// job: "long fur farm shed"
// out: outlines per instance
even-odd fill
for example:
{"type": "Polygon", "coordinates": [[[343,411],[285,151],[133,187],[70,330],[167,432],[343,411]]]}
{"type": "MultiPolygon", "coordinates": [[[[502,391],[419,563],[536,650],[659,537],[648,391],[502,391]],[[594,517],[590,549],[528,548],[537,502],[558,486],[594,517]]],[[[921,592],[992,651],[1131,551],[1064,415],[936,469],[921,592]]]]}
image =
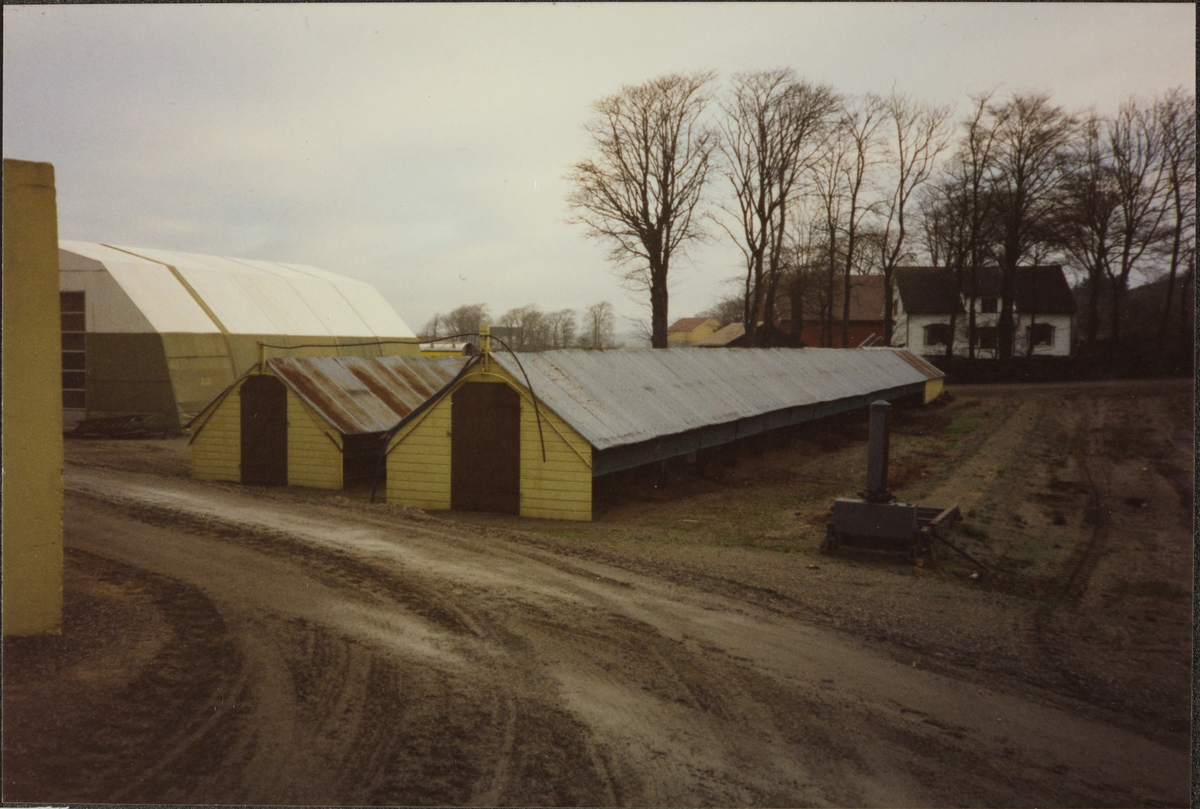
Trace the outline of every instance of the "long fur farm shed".
{"type": "Polygon", "coordinates": [[[520,365],[512,355],[486,352],[470,360],[458,378],[397,425],[387,447],[387,501],[424,508],[508,512],[531,517],[592,520],[593,480],[601,475],[681,456],[760,433],[867,406],[872,400],[917,397],[927,403],[941,393],[944,374],[912,353],[894,349],[811,349],[715,349],[707,351],[666,351],[650,349],[611,351],[570,350],[521,355],[520,365]]]}
{"type": "Polygon", "coordinates": [[[222,392],[190,423],[192,474],[198,479],[262,485],[295,485],[340,490],[354,483],[372,483],[386,432],[451,382],[468,361],[462,357],[338,357],[270,358],[253,368],[222,392]]]}
{"type": "Polygon", "coordinates": [[[87,418],[157,414],[169,429],[183,425],[258,360],[258,343],[292,346],[286,354],[381,356],[420,356],[416,336],[371,285],[309,266],[60,240],[59,249],[62,326],[64,428],[87,418]],[[321,349],[293,348],[316,343],[321,349]]]}

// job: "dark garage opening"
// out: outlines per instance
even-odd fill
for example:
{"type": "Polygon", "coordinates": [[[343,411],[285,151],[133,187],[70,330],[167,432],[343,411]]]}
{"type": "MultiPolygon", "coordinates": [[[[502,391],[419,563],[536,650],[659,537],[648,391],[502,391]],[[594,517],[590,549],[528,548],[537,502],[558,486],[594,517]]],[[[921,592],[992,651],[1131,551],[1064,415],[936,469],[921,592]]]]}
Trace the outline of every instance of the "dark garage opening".
{"type": "Polygon", "coordinates": [[[379,487],[386,492],[386,476],[387,464],[379,462],[384,443],[385,434],[381,432],[364,434],[343,436],[343,489],[347,490],[370,489],[374,484],[377,467],[379,476],[379,487]]]}
{"type": "Polygon", "coordinates": [[[496,512],[518,514],[520,509],[520,395],[507,385],[495,383],[466,383],[453,392],[451,404],[451,508],[455,510],[496,512]]]}
{"type": "Polygon", "coordinates": [[[241,481],[244,485],[287,486],[287,395],[285,386],[272,375],[258,375],[247,378],[240,390],[241,436],[241,481]]]}

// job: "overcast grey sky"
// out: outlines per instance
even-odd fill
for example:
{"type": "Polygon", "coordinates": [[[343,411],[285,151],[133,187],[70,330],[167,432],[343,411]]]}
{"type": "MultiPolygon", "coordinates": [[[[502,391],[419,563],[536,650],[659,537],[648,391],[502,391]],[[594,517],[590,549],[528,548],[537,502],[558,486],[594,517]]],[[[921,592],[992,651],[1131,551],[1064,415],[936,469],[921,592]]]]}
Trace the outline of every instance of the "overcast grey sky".
{"type": "MultiPolygon", "coordinates": [[[[1129,94],[1153,95],[1173,85],[1195,90],[1195,10],[1192,4],[506,4],[4,6],[3,156],[55,164],[61,238],[311,264],[373,283],[413,328],[461,303],[487,302],[495,313],[531,302],[550,310],[610,300],[623,316],[642,316],[641,301],[622,290],[597,245],[585,240],[582,227],[565,224],[566,170],[588,153],[583,127],[595,99],[667,72],[714,68],[726,83],[733,72],[786,66],[848,94],[896,88],[927,100],[965,104],[970,92],[1046,89],[1063,106],[1111,111],[1129,94]]],[[[691,316],[728,291],[723,281],[737,272],[740,255],[720,233],[675,267],[670,317],[691,316]]]]}

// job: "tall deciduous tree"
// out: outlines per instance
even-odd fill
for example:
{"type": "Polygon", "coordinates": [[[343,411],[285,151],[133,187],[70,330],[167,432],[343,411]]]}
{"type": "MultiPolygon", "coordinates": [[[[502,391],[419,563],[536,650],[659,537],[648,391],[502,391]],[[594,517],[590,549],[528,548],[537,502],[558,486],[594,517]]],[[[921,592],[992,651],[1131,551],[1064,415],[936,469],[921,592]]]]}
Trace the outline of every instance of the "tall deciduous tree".
{"type": "Polygon", "coordinates": [[[610,342],[615,328],[615,312],[613,307],[608,301],[603,301],[586,308],[584,314],[584,333],[579,338],[585,347],[598,348],[603,348],[610,342]]]}
{"type": "Polygon", "coordinates": [[[742,73],[734,77],[732,88],[723,103],[720,148],[724,158],[723,170],[733,190],[733,202],[724,209],[736,224],[722,226],[742,250],[746,264],[743,320],[749,345],[762,344],[757,332],[759,319],[769,322],[784,261],[784,242],[790,208],[801,188],[802,177],[809,168],[837,108],[838,97],[830,88],[799,80],[791,69],[742,73]]]}
{"type": "Polygon", "coordinates": [[[936,167],[938,158],[949,144],[950,134],[947,125],[953,106],[922,103],[894,91],[885,101],[886,116],[890,132],[892,153],[887,164],[891,192],[883,200],[881,215],[883,220],[879,242],[881,270],[884,278],[884,343],[891,345],[894,322],[891,304],[894,294],[894,272],[906,253],[910,207],[914,192],[930,179],[936,167]]]}
{"type": "Polygon", "coordinates": [[[1128,289],[1130,275],[1147,251],[1162,235],[1159,226],[1166,214],[1165,191],[1167,187],[1165,165],[1162,159],[1162,144],[1157,134],[1152,110],[1137,100],[1131,99],[1122,104],[1115,118],[1108,123],[1108,147],[1111,155],[1113,183],[1116,193],[1116,213],[1113,233],[1116,243],[1115,258],[1107,267],[1111,293],[1110,326],[1111,347],[1116,350],[1120,343],[1120,315],[1124,294],[1128,289]]]}
{"type": "Polygon", "coordinates": [[[849,346],[850,307],[853,271],[860,257],[860,231],[865,218],[875,210],[878,200],[869,197],[873,171],[883,159],[880,130],[885,118],[885,105],[881,98],[872,93],[845,104],[838,125],[846,140],[848,149],[843,165],[843,181],[841,186],[845,195],[843,294],[842,305],[842,347],[849,346]]]}
{"type": "Polygon", "coordinates": [[[1012,358],[1015,330],[1013,314],[1018,264],[1048,238],[1046,226],[1053,221],[1055,208],[1061,201],[1069,147],[1077,129],[1077,120],[1060,107],[1052,105],[1048,93],[1014,94],[1007,102],[986,107],[993,145],[990,176],[991,192],[998,229],[996,251],[1002,277],[999,329],[999,354],[1002,359],[1012,358]]]}
{"type": "Polygon", "coordinates": [[[1087,281],[1086,342],[1091,345],[1096,343],[1099,320],[1099,292],[1108,275],[1114,247],[1112,230],[1117,206],[1117,196],[1106,135],[1106,122],[1094,113],[1084,119],[1074,150],[1071,169],[1066,178],[1066,193],[1060,211],[1059,231],[1064,249],[1084,271],[1087,281]]]}
{"type": "MultiPolygon", "coordinates": [[[[1166,174],[1167,218],[1164,252],[1167,263],[1167,281],[1164,308],[1159,337],[1159,350],[1164,350],[1167,341],[1174,289],[1180,267],[1186,263],[1185,257],[1191,256],[1190,265],[1194,270],[1196,211],[1196,99],[1194,94],[1185,93],[1182,88],[1175,88],[1164,94],[1155,102],[1155,120],[1157,133],[1161,141],[1162,157],[1166,174]]],[[[1180,310],[1180,327],[1185,328],[1184,308],[1180,310]]],[[[1186,295],[1186,282],[1180,296],[1186,295]]],[[[1187,335],[1183,333],[1181,342],[1186,341],[1187,335]]]]}
{"type": "Polygon", "coordinates": [[[567,177],[575,186],[567,200],[574,213],[569,221],[585,225],[589,235],[610,246],[610,258],[622,269],[622,278],[630,288],[649,292],[653,347],[667,348],[668,310],[668,277],[673,257],[704,235],[699,214],[716,134],[701,120],[711,97],[712,72],[666,75],[643,84],[627,86],[593,104],[597,115],[585,126],[592,139],[594,155],[574,166],[567,177]]]}

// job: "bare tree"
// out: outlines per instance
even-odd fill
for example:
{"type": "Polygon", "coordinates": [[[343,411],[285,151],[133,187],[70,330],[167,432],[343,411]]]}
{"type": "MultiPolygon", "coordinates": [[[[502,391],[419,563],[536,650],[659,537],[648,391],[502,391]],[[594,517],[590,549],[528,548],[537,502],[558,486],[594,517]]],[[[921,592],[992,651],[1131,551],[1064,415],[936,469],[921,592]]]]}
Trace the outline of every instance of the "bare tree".
{"type": "Polygon", "coordinates": [[[865,218],[874,210],[877,200],[868,199],[869,185],[874,167],[882,160],[880,128],[885,119],[885,105],[881,98],[873,94],[867,94],[844,105],[838,128],[844,133],[849,147],[847,157],[843,162],[843,179],[842,188],[846,196],[844,227],[845,242],[843,282],[842,347],[848,346],[852,277],[856,262],[861,258],[858,251],[860,228],[865,218]]]}
{"type": "Polygon", "coordinates": [[[1060,229],[1062,245],[1084,272],[1087,282],[1086,342],[1095,345],[1099,321],[1098,305],[1100,289],[1108,274],[1114,248],[1112,230],[1117,207],[1117,196],[1106,136],[1106,122],[1093,113],[1084,120],[1077,140],[1071,168],[1066,178],[1066,193],[1060,211],[1060,229]]]}
{"type": "Polygon", "coordinates": [[[615,312],[613,307],[608,301],[603,301],[586,308],[584,314],[584,331],[579,338],[585,347],[602,348],[610,343],[615,327],[615,312]]]}
{"type": "MultiPolygon", "coordinates": [[[[489,318],[488,306],[484,304],[473,304],[471,305],[461,305],[453,310],[443,318],[444,331],[448,334],[460,334],[473,335],[478,333],[482,324],[489,318]]],[[[479,338],[468,338],[474,340],[479,338]]]]}
{"type": "Polygon", "coordinates": [[[883,200],[881,215],[884,221],[879,241],[881,270],[884,278],[884,343],[890,346],[894,325],[891,303],[894,295],[894,271],[905,256],[909,205],[914,192],[932,177],[939,156],[949,144],[950,136],[947,124],[953,108],[949,105],[936,105],[918,102],[894,91],[884,102],[890,128],[892,153],[888,165],[892,193],[883,200]]]}
{"type": "MultiPolygon", "coordinates": [[[[1187,93],[1181,88],[1173,88],[1155,102],[1155,121],[1157,134],[1161,141],[1162,157],[1166,174],[1168,218],[1165,256],[1167,263],[1167,282],[1163,315],[1159,336],[1159,351],[1163,350],[1166,344],[1174,289],[1178,273],[1185,256],[1192,255],[1191,265],[1194,269],[1196,213],[1196,99],[1194,94],[1187,93]]],[[[1185,328],[1184,308],[1180,309],[1180,327],[1185,328]]],[[[1186,296],[1186,283],[1180,295],[1186,296]]],[[[1183,339],[1186,343],[1187,335],[1182,334],[1183,339]]]]}
{"type": "Polygon", "coordinates": [[[555,349],[568,348],[575,344],[577,328],[575,312],[569,308],[549,313],[545,317],[548,346],[555,349]]]}
{"type": "Polygon", "coordinates": [[[1120,311],[1131,273],[1145,253],[1162,235],[1159,226],[1167,212],[1165,193],[1167,188],[1166,167],[1162,159],[1162,144],[1156,133],[1153,111],[1137,100],[1131,99],[1122,104],[1115,118],[1108,123],[1107,132],[1117,204],[1113,235],[1117,243],[1116,259],[1107,265],[1111,296],[1110,325],[1111,346],[1115,352],[1120,342],[1120,311]]]}
{"type": "Polygon", "coordinates": [[[1055,206],[1060,203],[1069,147],[1077,128],[1077,120],[1059,107],[1051,105],[1048,93],[1016,94],[1003,104],[987,105],[989,133],[994,140],[990,172],[991,197],[995,208],[997,231],[997,255],[1002,277],[999,329],[999,354],[1002,359],[1011,358],[1014,346],[1014,308],[1017,266],[1039,244],[1047,240],[1046,226],[1053,220],[1055,206]]]}
{"type": "Polygon", "coordinates": [[[840,264],[839,255],[843,252],[840,247],[846,197],[844,193],[844,166],[849,161],[850,149],[849,142],[840,129],[835,131],[834,136],[827,138],[813,170],[815,196],[819,203],[821,226],[823,230],[820,280],[818,285],[823,303],[819,315],[821,326],[821,345],[831,347],[834,317],[833,308],[834,292],[840,264]]]}
{"type": "Polygon", "coordinates": [[[421,329],[417,337],[423,341],[436,341],[439,337],[440,331],[443,331],[444,317],[439,313],[435,313],[425,324],[421,329]]]}
{"type": "Polygon", "coordinates": [[[504,313],[498,320],[497,325],[510,330],[511,338],[508,342],[513,351],[534,351],[543,349],[547,342],[546,316],[536,304],[514,308],[504,313]]]}
{"type": "Polygon", "coordinates": [[[721,224],[741,249],[746,263],[743,321],[749,345],[760,345],[757,326],[761,319],[769,323],[767,313],[771,313],[783,263],[784,242],[789,210],[800,190],[801,181],[820,145],[820,137],[827,129],[839,99],[830,88],[801,81],[790,68],[737,74],[733,80],[733,87],[723,103],[720,148],[724,158],[724,172],[732,187],[734,202],[723,210],[737,223],[731,227],[721,224]]]}
{"type": "Polygon", "coordinates": [[[739,293],[721,299],[707,309],[696,315],[702,317],[710,317],[717,320],[724,326],[740,322],[745,312],[745,300],[739,293]]]}
{"type": "Polygon", "coordinates": [[[621,277],[630,288],[649,291],[653,347],[667,348],[668,276],[673,256],[704,236],[698,215],[716,136],[700,119],[711,98],[709,88],[716,74],[709,72],[667,75],[639,85],[627,86],[593,104],[598,115],[586,125],[596,155],[575,165],[567,177],[575,185],[567,201],[574,214],[568,221],[586,226],[589,235],[611,246],[609,258],[624,269],[621,277]]]}

